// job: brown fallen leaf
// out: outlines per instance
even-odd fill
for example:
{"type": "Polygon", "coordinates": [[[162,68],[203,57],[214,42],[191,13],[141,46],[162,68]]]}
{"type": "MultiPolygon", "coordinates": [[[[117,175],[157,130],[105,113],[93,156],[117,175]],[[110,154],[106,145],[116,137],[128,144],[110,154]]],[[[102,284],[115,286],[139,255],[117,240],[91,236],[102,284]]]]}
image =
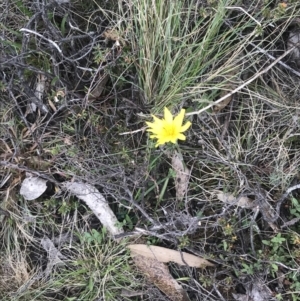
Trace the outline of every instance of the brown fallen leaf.
{"type": "MultiPolygon", "coordinates": [[[[222,101],[219,103],[215,105],[213,109],[214,113],[218,113],[219,112],[223,109],[230,103],[233,98],[233,94],[227,97],[222,101]]],[[[228,94],[229,93],[236,88],[236,86],[230,83],[221,91],[219,98],[221,98],[228,94]]]]}
{"type": "Polygon", "coordinates": [[[172,157],[171,163],[172,167],[176,174],[175,180],[176,198],[177,200],[181,201],[186,195],[187,190],[188,188],[190,175],[190,171],[184,164],[183,160],[182,155],[177,152],[175,152],[172,157]]]}
{"type": "Polygon", "coordinates": [[[106,86],[106,84],[109,78],[109,75],[106,73],[105,73],[101,75],[100,74],[98,79],[95,83],[94,86],[91,90],[88,96],[88,100],[92,100],[101,96],[102,93],[106,86]]]}
{"type": "Polygon", "coordinates": [[[222,192],[223,191],[216,191],[218,192],[217,195],[218,200],[231,205],[235,205],[244,208],[252,209],[256,207],[257,205],[255,201],[247,197],[236,197],[231,194],[222,192]]]}
{"type": "Polygon", "coordinates": [[[180,265],[187,265],[191,267],[202,268],[209,266],[213,266],[215,265],[206,260],[197,256],[184,252],[180,252],[178,251],[156,246],[150,246],[143,244],[132,244],[127,246],[131,251],[132,258],[137,255],[140,255],[157,260],[157,261],[166,263],[169,262],[174,262],[180,265]]]}
{"type": "Polygon", "coordinates": [[[264,219],[274,231],[274,232],[278,232],[279,230],[277,226],[273,221],[274,221],[276,217],[276,213],[275,211],[269,202],[263,200],[258,202],[247,197],[235,197],[229,193],[225,193],[221,191],[217,191],[217,198],[221,201],[227,204],[239,206],[239,207],[244,208],[251,209],[255,211],[258,210],[262,213],[264,219]]]}
{"type": "Polygon", "coordinates": [[[164,293],[170,300],[175,301],[189,301],[188,297],[182,286],[177,283],[176,281],[171,275],[166,265],[152,258],[146,257],[140,255],[136,255],[132,258],[136,266],[144,275],[147,280],[152,283],[164,293]]]}

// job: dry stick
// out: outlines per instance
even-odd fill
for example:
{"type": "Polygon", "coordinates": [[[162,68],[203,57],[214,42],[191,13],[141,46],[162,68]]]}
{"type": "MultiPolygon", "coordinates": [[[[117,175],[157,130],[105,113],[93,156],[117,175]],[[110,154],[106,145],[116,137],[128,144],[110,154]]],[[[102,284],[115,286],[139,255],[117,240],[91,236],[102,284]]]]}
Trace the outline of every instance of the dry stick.
{"type": "MultiPolygon", "coordinates": [[[[251,42],[249,42],[249,44],[258,50],[262,53],[269,57],[270,59],[275,60],[276,58],[270,54],[265,50],[263,49],[251,42]]],[[[295,70],[291,67],[284,63],[280,61],[277,63],[279,64],[285,68],[286,69],[290,71],[294,74],[300,77],[300,72],[299,72],[295,70]]]]}
{"type": "Polygon", "coordinates": [[[241,7],[233,6],[231,7],[225,7],[226,9],[230,9],[234,10],[235,9],[240,10],[250,17],[253,21],[257,23],[260,27],[262,26],[260,22],[258,21],[251,15],[245,10],[241,7]]]}
{"type": "Polygon", "coordinates": [[[124,135],[137,133],[145,130],[147,127],[142,127],[144,128],[141,128],[137,130],[127,132],[119,133],[119,135],[124,135]]]}
{"type": "Polygon", "coordinates": [[[58,52],[62,54],[62,51],[57,44],[57,43],[43,36],[35,31],[29,29],[23,28],[21,28],[20,31],[23,32],[31,33],[38,36],[43,39],[47,41],[55,47],[58,51],[58,52]]]}
{"type": "Polygon", "coordinates": [[[297,217],[289,221],[284,223],[280,228],[282,229],[293,225],[299,221],[300,219],[300,217],[297,217]]]}
{"type": "Polygon", "coordinates": [[[271,64],[266,68],[258,73],[250,79],[229,93],[219,99],[213,103],[200,110],[188,113],[185,115],[188,116],[197,115],[203,112],[221,102],[235,93],[239,91],[248,85],[260,76],[268,71],[273,67],[281,60],[296,48],[296,46],[294,46],[288,50],[282,55],[279,57],[271,64]]]}

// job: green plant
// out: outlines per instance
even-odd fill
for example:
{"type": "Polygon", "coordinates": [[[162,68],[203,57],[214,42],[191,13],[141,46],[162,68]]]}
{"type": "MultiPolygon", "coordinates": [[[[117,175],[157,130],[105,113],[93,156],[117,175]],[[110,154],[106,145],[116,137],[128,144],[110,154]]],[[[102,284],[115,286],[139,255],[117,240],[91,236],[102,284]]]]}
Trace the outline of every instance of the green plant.
{"type": "Polygon", "coordinates": [[[283,234],[279,233],[270,240],[262,240],[263,244],[270,246],[272,248],[272,252],[275,254],[281,247],[282,249],[283,244],[286,240],[285,238],[281,236],[283,234]]]}
{"type": "Polygon", "coordinates": [[[300,217],[300,204],[298,200],[296,198],[292,197],[291,199],[292,207],[290,209],[290,214],[296,217],[300,217]]]}
{"type": "Polygon", "coordinates": [[[178,238],[179,242],[179,248],[182,249],[189,246],[190,245],[190,241],[188,236],[183,236],[178,238]]]}
{"type": "Polygon", "coordinates": [[[298,300],[299,295],[300,283],[300,275],[298,271],[294,269],[295,265],[295,262],[297,262],[297,256],[300,254],[299,249],[299,235],[294,232],[289,232],[285,233],[277,233],[274,237],[269,240],[262,240],[263,244],[268,247],[261,254],[265,254],[269,259],[270,270],[273,277],[275,278],[280,267],[284,266],[286,268],[285,273],[286,271],[285,277],[290,281],[289,292],[293,301],[298,300]]]}
{"type": "Polygon", "coordinates": [[[199,282],[203,285],[204,288],[207,288],[211,286],[212,284],[213,286],[213,280],[209,277],[206,276],[208,275],[203,275],[201,274],[199,278],[199,282]]]}

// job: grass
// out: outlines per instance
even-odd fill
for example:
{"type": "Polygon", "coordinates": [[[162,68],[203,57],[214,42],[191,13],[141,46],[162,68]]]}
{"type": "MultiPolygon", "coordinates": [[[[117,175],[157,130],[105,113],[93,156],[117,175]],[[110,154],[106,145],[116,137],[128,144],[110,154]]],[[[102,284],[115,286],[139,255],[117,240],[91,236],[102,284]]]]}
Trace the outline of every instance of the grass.
{"type": "MultiPolygon", "coordinates": [[[[216,77],[225,77],[239,66],[234,60],[239,56],[242,49],[234,46],[237,51],[231,57],[226,59],[227,54],[233,52],[233,45],[236,41],[235,32],[230,30],[224,34],[220,33],[226,11],[226,6],[230,2],[222,1],[213,8],[214,12],[207,16],[198,13],[194,3],[187,4],[183,2],[143,1],[135,1],[132,13],[133,22],[132,27],[137,28],[136,35],[139,39],[131,41],[139,55],[136,65],[139,75],[139,86],[144,88],[142,92],[146,104],[151,104],[156,112],[160,112],[164,106],[175,106],[188,100],[197,103],[202,102],[201,95],[217,85],[213,82],[216,77]],[[213,65],[215,70],[211,71],[213,65]]],[[[218,88],[222,89],[222,82],[218,88]]]]}
{"type": "Polygon", "coordinates": [[[41,269],[36,271],[37,265],[35,262],[35,270],[28,265],[28,247],[24,251],[17,254],[10,251],[11,256],[3,262],[2,272],[6,274],[2,281],[2,301],[9,297],[13,300],[94,300],[97,298],[102,298],[106,300],[125,300],[120,298],[122,288],[127,287],[129,290],[135,288],[137,280],[133,278],[131,269],[128,263],[129,255],[125,248],[125,244],[117,244],[106,237],[106,233],[100,233],[93,229],[92,233],[86,232],[77,234],[73,233],[73,242],[71,248],[68,242],[61,244],[61,252],[67,254],[68,259],[62,264],[58,263],[42,273],[41,269]],[[12,293],[18,287],[17,293],[12,293]],[[75,244],[74,240],[78,240],[75,244]]]}
{"type": "Polygon", "coordinates": [[[299,4],[267,1],[189,1],[134,0],[130,1],[72,1],[68,6],[62,5],[53,10],[46,6],[42,14],[31,1],[1,2],[0,43],[1,58],[0,63],[0,197],[0,296],[1,300],[142,300],[140,296],[127,297],[121,293],[125,289],[143,294],[143,300],[168,300],[152,283],[146,283],[134,266],[125,245],[137,241],[186,251],[203,256],[216,263],[218,267],[200,270],[169,264],[170,271],[188,293],[190,300],[234,300],[234,294],[251,294],[249,283],[260,282],[275,299],[298,300],[300,287],[299,268],[299,188],[284,196],[287,189],[299,183],[299,84],[297,58],[292,54],[220,104],[198,114],[192,113],[210,105],[266,68],[286,50],[289,34],[298,30],[299,4]],[[185,107],[193,126],[186,134],[188,139],[178,145],[185,164],[191,171],[186,199],[176,200],[176,175],[170,159],[171,146],[156,148],[143,129],[151,114],[160,116],[165,105],[174,113],[185,107]],[[62,182],[77,179],[93,185],[104,195],[125,231],[133,231],[136,227],[148,229],[148,236],[114,241],[91,211],[83,203],[60,188],[62,182]],[[49,179],[49,186],[45,194],[35,201],[25,201],[18,193],[26,172],[34,172],[49,179]],[[217,195],[220,191],[234,196],[251,198],[259,207],[260,211],[221,202],[217,195]],[[49,253],[41,244],[48,237],[63,256],[52,266],[49,253]],[[34,98],[40,73],[48,79],[42,99],[34,98]],[[36,34],[22,35],[19,30],[26,27],[57,43],[63,53],[36,34]],[[95,98],[86,99],[86,93],[99,84],[103,92],[95,98]],[[40,106],[36,111],[29,110],[32,98],[40,106]],[[108,78],[102,88],[101,81],[104,75],[108,78]],[[28,22],[34,15],[35,22],[28,22]]]}

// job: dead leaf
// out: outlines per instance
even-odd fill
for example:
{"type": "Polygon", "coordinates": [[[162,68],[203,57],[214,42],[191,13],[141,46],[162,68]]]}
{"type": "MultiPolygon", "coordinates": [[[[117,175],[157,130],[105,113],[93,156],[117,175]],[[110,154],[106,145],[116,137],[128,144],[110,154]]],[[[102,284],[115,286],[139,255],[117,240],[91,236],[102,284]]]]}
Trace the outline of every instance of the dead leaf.
{"type": "Polygon", "coordinates": [[[117,218],[109,206],[106,200],[103,196],[94,186],[87,184],[79,182],[65,182],[64,187],[70,192],[75,195],[80,199],[84,201],[90,209],[91,209],[102,224],[112,235],[117,235],[123,233],[124,231],[122,227],[117,226],[118,222],[117,218]]]}
{"type": "Polygon", "coordinates": [[[70,136],[66,136],[63,140],[65,145],[72,145],[75,143],[72,141],[72,137],[70,136]]]}
{"type": "Polygon", "coordinates": [[[120,35],[118,31],[115,29],[108,29],[104,31],[102,35],[105,39],[110,40],[111,40],[115,41],[120,39],[120,35]]]}
{"type": "Polygon", "coordinates": [[[176,198],[176,199],[180,201],[183,200],[186,195],[189,183],[190,174],[190,170],[185,166],[183,160],[182,155],[177,152],[175,152],[172,157],[171,163],[172,167],[176,174],[175,180],[176,198]]]}
{"type": "Polygon", "coordinates": [[[41,105],[37,105],[37,103],[35,102],[31,102],[29,101],[26,108],[25,117],[29,114],[31,113],[35,114],[37,107],[38,106],[41,110],[44,113],[48,113],[48,109],[46,105],[44,104],[43,103],[43,97],[46,85],[46,83],[47,79],[45,75],[39,74],[37,75],[35,91],[34,93],[36,98],[35,100],[41,105]]]}
{"type": "Polygon", "coordinates": [[[263,217],[263,218],[270,226],[274,231],[274,232],[278,232],[279,230],[277,226],[273,223],[276,217],[276,213],[270,203],[265,200],[261,201],[258,202],[247,197],[235,197],[229,193],[225,193],[221,191],[216,191],[218,192],[217,197],[219,200],[223,202],[231,205],[235,205],[240,207],[254,210],[258,210],[262,213],[263,217]]]}
{"type": "Polygon", "coordinates": [[[244,294],[234,294],[233,292],[232,296],[233,295],[234,300],[239,301],[253,301],[252,299],[250,300],[248,295],[244,294]]]}
{"type": "Polygon", "coordinates": [[[64,262],[61,260],[64,259],[62,260],[68,259],[63,255],[59,251],[54,245],[54,243],[47,237],[45,237],[41,239],[41,244],[46,252],[48,253],[48,260],[52,267],[55,265],[64,265],[64,262]]]}
{"type": "Polygon", "coordinates": [[[57,110],[53,102],[49,99],[47,99],[48,101],[48,103],[51,108],[55,113],[57,110]]]}
{"type": "Polygon", "coordinates": [[[235,197],[231,194],[222,192],[223,191],[218,191],[217,197],[218,199],[219,200],[225,203],[232,205],[235,205],[244,208],[252,209],[256,207],[256,202],[253,200],[247,197],[235,197]]]}
{"type": "Polygon", "coordinates": [[[133,260],[138,269],[144,274],[148,281],[152,283],[162,291],[170,300],[175,301],[187,301],[189,300],[186,293],[182,287],[176,281],[171,275],[166,265],[152,258],[146,257],[139,255],[134,255],[133,260]]]}
{"type": "Polygon", "coordinates": [[[108,30],[104,31],[102,35],[105,39],[105,41],[118,41],[124,46],[126,44],[124,39],[121,37],[120,32],[116,29],[106,29],[108,30]]]}
{"type": "MultiPolygon", "coordinates": [[[[213,109],[214,113],[217,113],[226,107],[231,101],[233,97],[233,94],[231,94],[223,100],[217,104],[215,105],[213,109]]],[[[219,98],[221,98],[228,94],[229,93],[237,87],[230,83],[228,84],[227,84],[221,92],[219,98]]]]}
{"type": "Polygon", "coordinates": [[[38,177],[30,176],[25,178],[21,185],[20,193],[24,198],[26,200],[34,200],[41,196],[46,190],[47,189],[46,180],[40,178],[38,177]]]}
{"type": "Polygon", "coordinates": [[[43,95],[45,90],[47,78],[46,76],[42,74],[38,74],[37,77],[37,81],[35,91],[35,95],[42,103],[43,95]]]}
{"type": "Polygon", "coordinates": [[[150,246],[143,244],[132,244],[127,246],[131,251],[132,256],[139,255],[145,256],[145,257],[154,259],[165,263],[170,262],[174,262],[180,265],[187,265],[191,267],[202,268],[209,266],[213,266],[215,265],[206,260],[197,256],[184,252],[180,252],[178,251],[156,246],[150,246]]]}
{"type": "Polygon", "coordinates": [[[103,91],[106,86],[107,80],[108,82],[109,77],[107,73],[103,73],[105,74],[99,75],[99,79],[96,82],[94,86],[91,90],[91,91],[88,96],[88,100],[92,100],[96,98],[100,97],[103,91]]]}
{"type": "MultiPolygon", "coordinates": [[[[230,80],[228,80],[222,88],[221,92],[219,96],[220,99],[224,97],[229,93],[237,88],[237,82],[234,82],[235,77],[236,79],[237,70],[234,70],[228,74],[228,77],[232,79],[230,80]]],[[[215,105],[214,105],[213,109],[214,113],[217,113],[224,109],[232,100],[234,94],[231,94],[223,100],[215,105]]]]}

